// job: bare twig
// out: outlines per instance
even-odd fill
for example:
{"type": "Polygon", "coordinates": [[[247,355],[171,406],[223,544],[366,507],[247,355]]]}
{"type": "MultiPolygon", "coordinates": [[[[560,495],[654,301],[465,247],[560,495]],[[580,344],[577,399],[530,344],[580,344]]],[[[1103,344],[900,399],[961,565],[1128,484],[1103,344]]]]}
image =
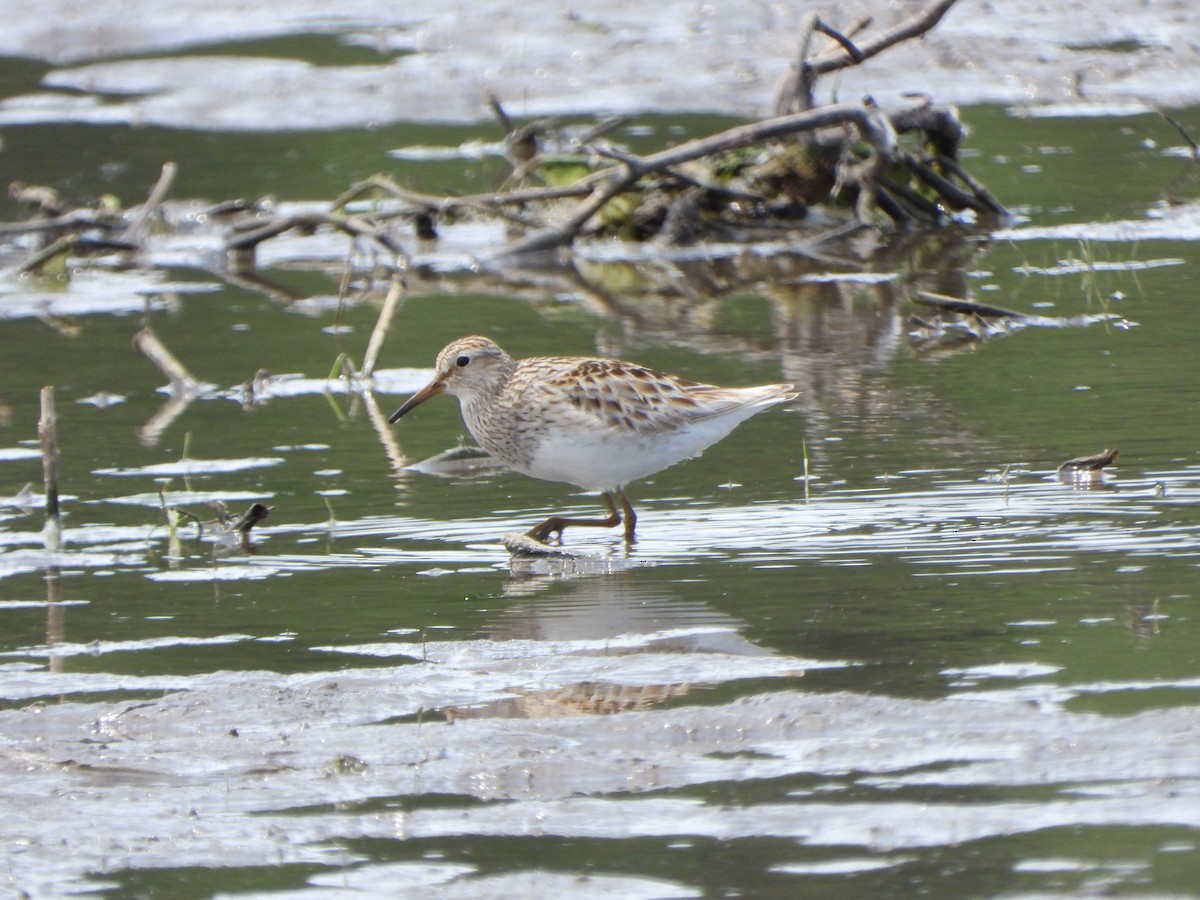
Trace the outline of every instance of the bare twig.
{"type": "Polygon", "coordinates": [[[892,151],[890,129],[878,111],[859,104],[835,104],[818,109],[735,127],[708,137],[693,140],[641,158],[641,162],[647,171],[655,171],[710,155],[727,152],[797,132],[838,125],[851,124],[857,127],[866,141],[885,159],[890,158],[892,151]]]}
{"type": "Polygon", "coordinates": [[[504,109],[498,97],[493,93],[489,92],[486,98],[490,109],[506,135],[513,133],[516,127],[504,109]]]}
{"type": "Polygon", "coordinates": [[[194,393],[199,388],[199,383],[184,366],[159,339],[151,327],[146,326],[133,337],[133,345],[150,359],[169,380],[174,391],[183,394],[194,393]]]}
{"type": "Polygon", "coordinates": [[[360,374],[364,378],[369,378],[373,371],[384,341],[390,328],[391,321],[406,295],[406,277],[403,269],[397,269],[392,274],[388,292],[385,298],[378,318],[369,340],[360,374]]]}
{"type": "Polygon", "coordinates": [[[617,114],[606,118],[598,122],[580,135],[573,143],[577,143],[580,147],[585,147],[595,142],[605,135],[627,123],[632,117],[627,114],[617,114]]]}
{"type": "Polygon", "coordinates": [[[374,213],[375,218],[386,220],[397,218],[415,218],[423,214],[435,217],[463,210],[489,213],[527,227],[541,227],[542,223],[506,209],[511,206],[521,206],[529,202],[544,201],[586,195],[591,188],[585,187],[537,188],[495,192],[486,194],[443,197],[416,192],[402,187],[384,175],[375,175],[353,185],[332,203],[332,210],[337,212],[369,190],[380,190],[408,205],[394,211],[380,210],[374,213]]]}
{"type": "Polygon", "coordinates": [[[354,237],[366,237],[376,242],[403,260],[408,258],[404,248],[382,228],[376,227],[360,217],[318,212],[309,212],[277,217],[259,226],[227,238],[226,249],[230,251],[251,251],[260,243],[294,228],[309,229],[325,226],[334,228],[354,237]]]}
{"type": "Polygon", "coordinates": [[[160,176],[134,220],[124,232],[122,238],[128,240],[136,240],[141,238],[150,219],[158,210],[170,189],[172,185],[177,172],[177,165],[173,162],[165,162],[162,167],[160,176]]]}
{"type": "Polygon", "coordinates": [[[1167,122],[1174,127],[1188,145],[1191,151],[1192,159],[1196,161],[1200,161],[1200,147],[1181,124],[1169,115],[1165,113],[1160,113],[1167,122]]]}
{"type": "Polygon", "coordinates": [[[859,19],[844,33],[835,29],[812,12],[806,13],[801,21],[799,45],[796,59],[776,90],[775,113],[779,116],[811,109],[815,106],[814,91],[817,78],[824,74],[857,65],[898,43],[921,35],[933,28],[956,0],[941,0],[929,8],[879,35],[861,46],[851,41],[851,36],[864,29],[870,22],[870,18],[859,19]],[[814,59],[809,60],[813,37],[817,32],[829,36],[840,49],[827,51],[814,59]]]}
{"type": "MultiPolygon", "coordinates": [[[[777,88],[775,106],[775,115],[783,115],[814,108],[814,89],[818,73],[808,61],[814,33],[821,33],[831,38],[843,48],[854,63],[862,62],[865,57],[849,37],[826,23],[811,11],[802,17],[800,29],[801,34],[797,56],[788,73],[777,88]]],[[[867,19],[855,23],[856,30],[871,20],[867,19]]]]}
{"type": "Polygon", "coordinates": [[[865,60],[865,56],[849,38],[823,21],[818,18],[813,29],[831,38],[844,49],[855,63],[860,63],[865,60]]]}
{"type": "Polygon", "coordinates": [[[775,104],[775,115],[780,116],[808,110],[814,107],[813,89],[815,82],[815,77],[808,62],[809,53],[813,35],[820,21],[815,12],[807,12],[801,20],[799,48],[796,59],[777,88],[775,104]]]}
{"type": "Polygon", "coordinates": [[[860,54],[856,56],[848,52],[832,52],[824,54],[809,64],[816,76],[822,75],[858,64],[901,42],[920,36],[935,27],[957,0],[937,0],[933,5],[869,40],[856,46],[860,54]]]}
{"type": "Polygon", "coordinates": [[[75,246],[79,239],[78,234],[68,234],[59,238],[49,245],[36,253],[28,260],[23,263],[17,270],[19,274],[39,273],[47,263],[59,256],[65,256],[75,246]]]}
{"type": "Polygon", "coordinates": [[[917,104],[889,112],[889,117],[895,129],[901,134],[919,130],[941,155],[955,158],[966,132],[957,110],[950,106],[934,106],[929,95],[905,95],[920,100],[917,104]]]}
{"type": "Polygon", "coordinates": [[[589,220],[607,203],[619,194],[631,188],[643,174],[643,169],[628,164],[623,170],[610,175],[608,179],[595,187],[590,195],[578,205],[574,213],[562,224],[535,232],[507,249],[504,255],[517,255],[542,252],[568,245],[575,239],[589,220]]]}
{"type": "Polygon", "coordinates": [[[204,521],[196,514],[182,507],[167,505],[164,490],[160,485],[158,493],[160,504],[160,508],[167,520],[168,527],[174,532],[177,525],[177,520],[181,518],[186,519],[195,525],[197,533],[197,539],[202,539],[204,532],[204,521]]]}
{"type": "Polygon", "coordinates": [[[1027,314],[1018,311],[981,303],[961,298],[953,297],[926,291],[919,291],[915,301],[922,304],[951,312],[967,315],[974,315],[986,318],[1006,318],[1016,320],[1024,320],[1030,318],[1027,314]]]}
{"type": "Polygon", "coordinates": [[[107,231],[117,231],[123,224],[120,220],[110,215],[86,209],[80,209],[67,212],[54,218],[36,219],[24,222],[10,223],[0,223],[0,237],[37,233],[68,231],[83,231],[91,229],[101,229],[107,231]]]}
{"type": "Polygon", "coordinates": [[[642,157],[613,148],[596,148],[597,155],[623,163],[626,167],[648,172],[652,171],[667,181],[676,182],[688,188],[699,188],[731,198],[747,201],[763,201],[762,195],[729,189],[724,186],[701,180],[689,174],[672,167],[663,166],[659,167],[647,166],[642,157]]]}

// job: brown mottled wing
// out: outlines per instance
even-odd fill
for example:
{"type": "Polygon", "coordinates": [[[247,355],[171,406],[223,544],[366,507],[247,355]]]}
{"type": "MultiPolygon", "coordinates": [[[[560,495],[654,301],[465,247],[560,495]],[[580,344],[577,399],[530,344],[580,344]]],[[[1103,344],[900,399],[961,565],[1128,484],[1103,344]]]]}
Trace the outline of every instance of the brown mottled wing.
{"type": "Polygon", "coordinates": [[[670,432],[693,422],[747,405],[747,398],[736,391],[699,383],[628,363],[599,359],[571,360],[573,364],[542,385],[542,389],[557,395],[565,415],[579,415],[593,423],[599,422],[616,430],[642,434],[670,432]]]}

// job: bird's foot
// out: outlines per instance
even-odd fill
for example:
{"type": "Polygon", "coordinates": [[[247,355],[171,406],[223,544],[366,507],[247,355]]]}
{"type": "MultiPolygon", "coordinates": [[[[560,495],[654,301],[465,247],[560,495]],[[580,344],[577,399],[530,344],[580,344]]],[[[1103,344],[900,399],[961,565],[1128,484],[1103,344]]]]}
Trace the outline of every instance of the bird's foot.
{"type": "Polygon", "coordinates": [[[565,521],[560,517],[553,517],[527,531],[524,536],[541,544],[550,545],[553,538],[556,544],[561,545],[563,532],[566,525],[565,521]]]}
{"type": "Polygon", "coordinates": [[[526,558],[554,558],[573,559],[582,558],[588,555],[574,552],[560,545],[553,545],[532,536],[528,533],[510,532],[503,535],[503,545],[515,559],[526,558]]]}

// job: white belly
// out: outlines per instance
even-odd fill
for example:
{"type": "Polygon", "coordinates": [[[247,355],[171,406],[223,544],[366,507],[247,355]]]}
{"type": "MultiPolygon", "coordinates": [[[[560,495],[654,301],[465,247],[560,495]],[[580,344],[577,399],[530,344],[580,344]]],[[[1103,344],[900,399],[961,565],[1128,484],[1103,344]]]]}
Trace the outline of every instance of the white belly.
{"type": "Polygon", "coordinates": [[[528,465],[515,467],[524,474],[540,479],[570,483],[589,490],[603,491],[616,489],[660,471],[684,459],[694,457],[729,433],[738,421],[725,419],[706,421],[678,431],[637,435],[631,434],[592,434],[583,439],[559,429],[549,431],[539,443],[528,465]]]}

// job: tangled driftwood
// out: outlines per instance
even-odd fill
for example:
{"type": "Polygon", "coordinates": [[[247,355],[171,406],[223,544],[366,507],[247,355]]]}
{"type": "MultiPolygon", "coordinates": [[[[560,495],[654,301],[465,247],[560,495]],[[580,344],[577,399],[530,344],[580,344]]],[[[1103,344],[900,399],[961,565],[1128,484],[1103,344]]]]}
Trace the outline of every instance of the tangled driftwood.
{"type": "Polygon", "coordinates": [[[856,45],[854,38],[871,24],[863,20],[842,34],[810,13],[802,22],[799,56],[778,87],[774,117],[701,138],[645,156],[636,156],[601,139],[613,126],[609,121],[574,142],[576,162],[591,169],[569,185],[529,185],[540,173],[537,137],[551,128],[551,121],[514,125],[495,98],[489,102],[503,126],[515,174],[500,191],[466,196],[431,196],[413,192],[380,175],[355,185],[334,204],[337,210],[365,196],[385,196],[397,205],[376,212],[376,218],[411,218],[425,235],[433,234],[439,222],[463,216],[489,215],[504,218],[525,232],[501,251],[508,258],[567,247],[580,238],[604,233],[676,244],[711,237],[758,236],[764,227],[793,230],[809,227],[808,214],[814,206],[845,211],[845,219],[869,225],[883,219],[896,223],[935,225],[966,209],[983,216],[1007,217],[1007,210],[961,166],[956,156],[965,131],[956,110],[919,98],[903,109],[885,112],[871,100],[815,106],[814,87],[819,76],[859,64],[901,42],[924,34],[939,21],[955,0],[941,0],[919,14],[856,45]],[[810,51],[818,34],[832,38],[833,48],[814,56],[810,51]],[[904,146],[901,135],[919,135],[917,146],[904,146]],[[616,207],[618,198],[629,200],[624,211],[616,207]]]}
{"type": "MultiPolygon", "coordinates": [[[[556,119],[514,124],[494,96],[489,103],[506,132],[505,147],[514,169],[500,190],[472,195],[438,196],[412,191],[381,174],[354,184],[325,210],[286,215],[252,205],[222,204],[211,212],[228,222],[225,245],[236,268],[253,266],[256,246],[290,230],[332,229],[372,242],[403,267],[406,249],[394,223],[405,222],[416,239],[434,238],[442,225],[468,217],[498,218],[510,224],[517,235],[497,255],[510,260],[568,247],[581,238],[604,235],[671,245],[710,239],[752,240],[764,236],[834,228],[936,226],[967,211],[974,216],[1004,218],[1008,212],[957,160],[964,129],[956,110],[920,96],[899,110],[882,110],[869,97],[854,103],[815,104],[815,86],[820,77],[858,64],[932,29],[956,0],[941,0],[894,27],[871,34],[869,18],[840,31],[810,12],[801,21],[798,55],[776,90],[775,116],[638,157],[605,137],[623,120],[607,120],[566,142],[574,180],[556,184],[550,174],[564,159],[541,153],[540,144],[560,129],[556,119]]],[[[32,233],[44,236],[43,244],[21,267],[22,272],[36,270],[69,253],[136,251],[171,184],[175,167],[169,162],[145,204],[128,211],[68,209],[36,188],[13,185],[37,209],[30,222],[0,226],[0,236],[32,233]]]]}

